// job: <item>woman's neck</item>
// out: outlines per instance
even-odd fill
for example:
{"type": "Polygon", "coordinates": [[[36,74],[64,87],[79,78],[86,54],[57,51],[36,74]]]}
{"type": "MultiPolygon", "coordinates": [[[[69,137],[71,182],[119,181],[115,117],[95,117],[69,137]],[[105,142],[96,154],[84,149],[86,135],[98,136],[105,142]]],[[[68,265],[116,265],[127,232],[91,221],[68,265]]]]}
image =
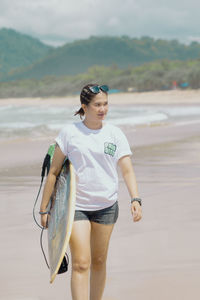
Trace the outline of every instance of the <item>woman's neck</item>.
{"type": "Polygon", "coordinates": [[[86,117],[83,122],[85,126],[89,128],[89,129],[96,130],[100,129],[104,126],[103,125],[102,121],[96,122],[98,121],[94,121],[88,120],[86,117]]]}

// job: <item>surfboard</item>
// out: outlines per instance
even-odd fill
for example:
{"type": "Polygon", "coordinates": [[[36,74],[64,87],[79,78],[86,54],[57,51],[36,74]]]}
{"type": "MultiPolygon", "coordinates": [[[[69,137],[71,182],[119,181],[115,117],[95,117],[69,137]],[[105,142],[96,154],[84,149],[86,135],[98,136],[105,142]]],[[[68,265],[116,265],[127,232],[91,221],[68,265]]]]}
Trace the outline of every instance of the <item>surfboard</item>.
{"type": "Polygon", "coordinates": [[[49,256],[50,278],[50,283],[53,283],[64,257],[68,247],[73,224],[75,209],[75,196],[76,192],[75,185],[75,174],[73,166],[68,159],[66,160],[56,181],[53,193],[50,200],[49,206],[50,214],[48,220],[48,250],[49,256]]]}

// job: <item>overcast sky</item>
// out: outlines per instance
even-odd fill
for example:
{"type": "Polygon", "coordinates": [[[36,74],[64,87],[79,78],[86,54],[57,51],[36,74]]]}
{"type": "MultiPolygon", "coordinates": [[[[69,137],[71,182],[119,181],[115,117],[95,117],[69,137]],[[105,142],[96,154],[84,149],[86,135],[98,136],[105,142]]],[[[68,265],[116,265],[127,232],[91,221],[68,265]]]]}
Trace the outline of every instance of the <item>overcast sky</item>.
{"type": "Polygon", "coordinates": [[[132,37],[150,36],[156,38],[172,39],[176,38],[183,42],[200,41],[200,0],[99,0],[0,0],[0,28],[12,28],[16,30],[33,36],[48,44],[59,45],[72,40],[86,38],[92,35],[112,35],[116,36],[123,35],[128,35],[132,37]]]}

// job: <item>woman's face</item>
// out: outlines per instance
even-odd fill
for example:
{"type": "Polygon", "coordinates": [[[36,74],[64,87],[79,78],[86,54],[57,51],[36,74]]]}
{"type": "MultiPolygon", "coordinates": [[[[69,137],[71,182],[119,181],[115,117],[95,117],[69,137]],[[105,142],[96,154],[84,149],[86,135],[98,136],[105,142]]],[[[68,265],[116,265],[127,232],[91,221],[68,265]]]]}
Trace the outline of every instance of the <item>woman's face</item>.
{"type": "Polygon", "coordinates": [[[95,96],[88,105],[82,104],[82,108],[83,108],[85,113],[85,117],[89,120],[89,119],[92,121],[103,121],[105,118],[108,111],[108,97],[105,93],[101,92],[96,95],[95,96]]]}

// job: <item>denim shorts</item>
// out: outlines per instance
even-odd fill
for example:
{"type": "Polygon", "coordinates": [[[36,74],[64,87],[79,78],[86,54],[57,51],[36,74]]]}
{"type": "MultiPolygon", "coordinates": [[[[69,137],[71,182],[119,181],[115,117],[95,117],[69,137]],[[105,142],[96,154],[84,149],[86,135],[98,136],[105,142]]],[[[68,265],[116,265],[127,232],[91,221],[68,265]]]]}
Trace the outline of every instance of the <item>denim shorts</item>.
{"type": "Polygon", "coordinates": [[[113,205],[107,208],[99,210],[93,211],[86,211],[76,210],[75,212],[74,221],[85,220],[89,220],[90,222],[94,222],[102,224],[115,224],[118,218],[119,207],[118,206],[118,202],[116,201],[113,205]]]}

